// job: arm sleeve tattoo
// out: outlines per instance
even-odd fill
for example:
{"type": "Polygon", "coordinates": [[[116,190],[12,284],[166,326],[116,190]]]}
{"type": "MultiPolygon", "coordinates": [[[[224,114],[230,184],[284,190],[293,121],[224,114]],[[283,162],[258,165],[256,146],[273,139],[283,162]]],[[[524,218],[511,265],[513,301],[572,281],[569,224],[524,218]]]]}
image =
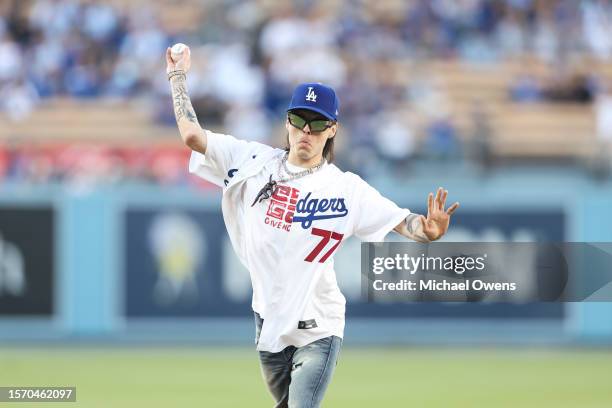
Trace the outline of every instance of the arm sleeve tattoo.
{"type": "Polygon", "coordinates": [[[174,112],[177,123],[181,121],[184,118],[189,121],[197,124],[198,121],[187,91],[186,84],[186,77],[183,75],[178,75],[173,77],[170,81],[173,101],[174,112]]]}

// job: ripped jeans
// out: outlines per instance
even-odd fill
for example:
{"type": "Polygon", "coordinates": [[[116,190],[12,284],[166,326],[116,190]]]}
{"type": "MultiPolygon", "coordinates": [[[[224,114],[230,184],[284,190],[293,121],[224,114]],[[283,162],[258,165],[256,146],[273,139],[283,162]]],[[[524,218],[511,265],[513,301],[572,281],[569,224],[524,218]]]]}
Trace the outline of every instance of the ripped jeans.
{"type": "MultiPolygon", "coordinates": [[[[331,380],[338,358],[342,342],[342,338],[335,336],[330,336],[301,347],[289,346],[277,353],[259,351],[261,369],[263,377],[276,403],[275,408],[316,408],[320,407],[326,390],[331,380]]],[[[256,343],[257,343],[263,322],[259,314],[255,313],[256,335],[256,343]]]]}

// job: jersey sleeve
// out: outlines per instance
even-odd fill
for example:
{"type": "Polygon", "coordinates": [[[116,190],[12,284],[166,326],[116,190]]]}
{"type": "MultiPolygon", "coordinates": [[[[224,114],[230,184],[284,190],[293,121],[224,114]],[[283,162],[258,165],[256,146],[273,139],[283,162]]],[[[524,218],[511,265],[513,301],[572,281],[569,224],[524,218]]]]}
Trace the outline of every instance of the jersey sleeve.
{"type": "Polygon", "coordinates": [[[234,137],[229,135],[220,134],[205,130],[207,138],[206,149],[206,155],[193,151],[190,158],[189,167],[189,172],[196,175],[221,187],[225,185],[224,181],[230,177],[232,169],[238,167],[242,158],[248,155],[249,151],[255,150],[255,144],[234,137]]]}
{"type": "Polygon", "coordinates": [[[385,236],[391,231],[404,219],[411,213],[410,210],[398,207],[395,203],[381,195],[376,189],[372,187],[359,177],[354,175],[356,179],[357,186],[355,195],[358,209],[354,223],[353,234],[364,241],[371,242],[379,242],[384,241],[385,236]]]}

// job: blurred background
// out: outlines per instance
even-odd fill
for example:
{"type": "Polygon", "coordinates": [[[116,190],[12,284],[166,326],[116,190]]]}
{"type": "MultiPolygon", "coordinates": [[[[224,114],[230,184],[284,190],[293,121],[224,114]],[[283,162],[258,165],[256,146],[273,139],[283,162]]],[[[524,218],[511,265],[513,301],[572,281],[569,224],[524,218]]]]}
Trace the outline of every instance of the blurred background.
{"type": "MultiPolygon", "coordinates": [[[[250,280],[231,250],[221,215],[219,188],[188,175],[189,150],[179,142],[165,70],[164,49],[179,41],[191,46],[193,64],[187,82],[195,110],[204,128],[281,147],[284,143],[284,111],[295,83],[316,80],[335,86],[341,105],[336,165],[359,174],[400,206],[424,213],[427,193],[443,185],[461,205],[445,241],[489,241],[612,242],[612,2],[605,0],[414,0],[410,1],[132,0],[0,0],[0,385],[75,385],[82,406],[272,406],[259,373],[250,308],[250,280]]],[[[361,296],[359,241],[349,240],[336,257],[337,278],[348,302],[345,344],[326,404],[333,407],[402,406],[465,406],[610,407],[609,369],[612,359],[612,303],[475,304],[461,303],[367,304],[361,296]]],[[[521,272],[526,260],[516,260],[507,270],[521,272]]]]}

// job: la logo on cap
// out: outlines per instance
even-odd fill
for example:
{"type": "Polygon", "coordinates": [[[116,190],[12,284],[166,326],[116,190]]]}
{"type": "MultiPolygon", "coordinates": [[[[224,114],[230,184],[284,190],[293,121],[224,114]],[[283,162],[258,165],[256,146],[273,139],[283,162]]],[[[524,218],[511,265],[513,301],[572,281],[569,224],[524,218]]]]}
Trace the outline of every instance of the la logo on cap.
{"type": "Polygon", "coordinates": [[[316,102],[317,96],[314,91],[313,89],[314,88],[309,86],[308,88],[308,92],[306,96],[306,101],[316,102]]]}

